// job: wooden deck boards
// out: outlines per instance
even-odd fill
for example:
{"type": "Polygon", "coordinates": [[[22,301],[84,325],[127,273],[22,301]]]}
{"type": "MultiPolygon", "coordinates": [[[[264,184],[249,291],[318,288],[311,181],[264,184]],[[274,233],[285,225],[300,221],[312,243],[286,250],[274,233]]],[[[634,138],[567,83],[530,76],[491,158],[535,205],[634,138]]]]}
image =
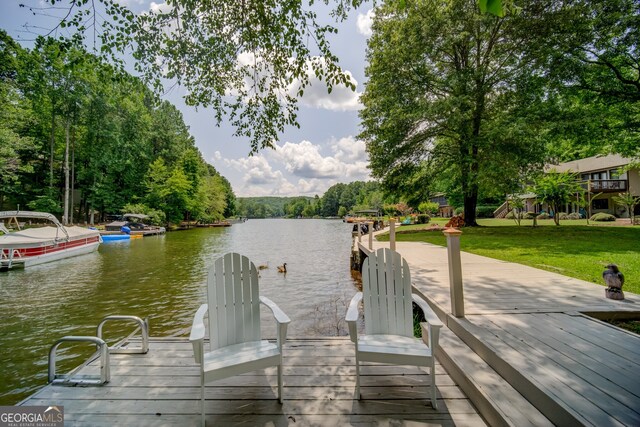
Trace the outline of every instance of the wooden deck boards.
{"type": "MultiPolygon", "coordinates": [[[[614,301],[605,298],[603,286],[522,265],[497,260],[462,252],[462,261],[466,321],[460,321],[450,316],[450,294],[446,248],[416,242],[397,242],[397,250],[409,262],[415,287],[446,318],[448,326],[460,333],[471,347],[527,397],[550,419],[559,424],[565,423],[600,426],[607,425],[640,426],[640,337],[579,313],[584,312],[619,312],[640,313],[640,297],[626,292],[626,301],[614,301]],[[540,389],[531,392],[531,386],[540,389]]],[[[389,243],[374,242],[374,250],[389,243]]]]}
{"type": "MultiPolygon", "coordinates": [[[[346,338],[290,339],[284,348],[284,402],[281,406],[276,399],[276,369],[270,368],[218,381],[207,386],[205,395],[208,425],[370,425],[481,426],[485,425],[473,406],[440,366],[436,367],[439,409],[434,411],[429,402],[428,369],[370,364],[361,368],[361,391],[363,399],[359,401],[353,399],[355,387],[355,369],[352,343],[346,338]]],[[[66,425],[164,425],[171,426],[199,425],[199,369],[194,362],[190,344],[185,339],[153,339],[150,344],[150,352],[145,355],[111,355],[111,382],[101,387],[78,387],[46,386],[21,404],[26,405],[64,405],[66,425]]],[[[92,363],[83,373],[91,373],[98,368],[92,363]]]]}

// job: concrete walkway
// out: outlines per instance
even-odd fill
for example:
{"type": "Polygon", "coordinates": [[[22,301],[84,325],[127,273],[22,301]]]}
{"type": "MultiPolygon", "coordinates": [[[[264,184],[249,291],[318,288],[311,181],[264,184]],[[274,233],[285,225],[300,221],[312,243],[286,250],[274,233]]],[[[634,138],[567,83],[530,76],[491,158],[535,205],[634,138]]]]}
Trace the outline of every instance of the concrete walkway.
{"type": "MultiPolygon", "coordinates": [[[[493,259],[468,253],[461,253],[466,318],[456,318],[451,315],[447,248],[424,243],[397,242],[396,250],[409,262],[415,289],[425,296],[454,333],[529,402],[556,425],[640,425],[640,337],[609,325],[585,314],[601,317],[640,314],[640,297],[627,293],[624,302],[605,299],[603,286],[518,264],[493,259]]],[[[450,359],[465,357],[464,350],[451,350],[450,359]]],[[[388,247],[389,243],[374,241],[373,248],[388,247]]],[[[362,238],[361,248],[367,252],[368,239],[362,238]]],[[[507,418],[506,425],[518,425],[507,418]]]]}

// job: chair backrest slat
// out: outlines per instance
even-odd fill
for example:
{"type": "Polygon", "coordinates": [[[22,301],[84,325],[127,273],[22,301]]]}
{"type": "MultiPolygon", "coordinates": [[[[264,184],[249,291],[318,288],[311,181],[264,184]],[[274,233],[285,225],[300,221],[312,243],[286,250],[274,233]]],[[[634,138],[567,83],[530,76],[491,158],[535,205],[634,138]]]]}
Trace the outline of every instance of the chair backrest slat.
{"type": "Polygon", "coordinates": [[[211,348],[214,349],[243,342],[261,340],[260,325],[259,291],[257,271],[254,264],[246,257],[236,253],[228,253],[214,262],[214,264],[209,271],[208,282],[208,295],[211,348]]]}
{"type": "Polygon", "coordinates": [[[413,336],[413,320],[410,273],[408,264],[398,253],[387,248],[382,248],[367,257],[363,264],[363,294],[365,329],[365,334],[392,334],[406,336],[413,336]]]}

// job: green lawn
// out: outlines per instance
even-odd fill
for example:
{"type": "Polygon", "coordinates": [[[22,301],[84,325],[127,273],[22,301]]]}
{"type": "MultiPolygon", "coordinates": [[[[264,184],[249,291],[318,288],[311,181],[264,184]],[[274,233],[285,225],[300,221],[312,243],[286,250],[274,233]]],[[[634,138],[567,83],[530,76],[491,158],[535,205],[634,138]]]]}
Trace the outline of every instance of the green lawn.
{"type": "MultiPolygon", "coordinates": [[[[565,221],[559,226],[552,226],[553,220],[539,221],[541,227],[530,227],[531,221],[523,221],[523,225],[517,227],[512,220],[479,220],[480,227],[464,228],[461,238],[461,249],[465,251],[489,257],[523,264],[604,285],[601,274],[607,264],[616,263],[625,276],[624,291],[640,294],[640,227],[587,225],[585,221],[565,221]]],[[[399,227],[397,237],[397,241],[418,241],[431,243],[443,246],[447,243],[441,231],[419,231],[424,225],[399,227]]],[[[436,219],[432,222],[441,225],[447,221],[436,219]]],[[[382,240],[388,240],[388,235],[378,236],[382,240]]]]}

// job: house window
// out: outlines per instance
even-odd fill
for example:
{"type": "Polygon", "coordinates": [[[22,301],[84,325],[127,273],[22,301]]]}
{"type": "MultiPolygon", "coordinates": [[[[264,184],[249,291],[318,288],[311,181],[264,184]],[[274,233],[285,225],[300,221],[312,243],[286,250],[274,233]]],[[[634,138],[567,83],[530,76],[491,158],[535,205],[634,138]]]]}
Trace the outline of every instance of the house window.
{"type": "Polygon", "coordinates": [[[627,178],[627,172],[621,173],[620,169],[613,169],[609,171],[609,176],[610,174],[611,179],[626,180],[627,178]]]}
{"type": "Polygon", "coordinates": [[[597,199],[592,201],[592,209],[599,210],[605,210],[609,209],[609,199],[597,199]]]}

